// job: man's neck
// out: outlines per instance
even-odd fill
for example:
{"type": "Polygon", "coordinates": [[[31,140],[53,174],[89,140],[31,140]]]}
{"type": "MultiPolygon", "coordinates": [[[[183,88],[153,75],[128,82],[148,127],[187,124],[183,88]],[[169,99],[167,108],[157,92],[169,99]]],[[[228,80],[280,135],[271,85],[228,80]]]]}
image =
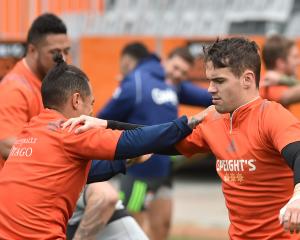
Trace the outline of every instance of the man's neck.
{"type": "Polygon", "coordinates": [[[42,81],[43,77],[44,76],[40,76],[42,75],[38,73],[37,67],[35,63],[29,56],[25,56],[24,61],[25,66],[40,80],[42,81]]]}

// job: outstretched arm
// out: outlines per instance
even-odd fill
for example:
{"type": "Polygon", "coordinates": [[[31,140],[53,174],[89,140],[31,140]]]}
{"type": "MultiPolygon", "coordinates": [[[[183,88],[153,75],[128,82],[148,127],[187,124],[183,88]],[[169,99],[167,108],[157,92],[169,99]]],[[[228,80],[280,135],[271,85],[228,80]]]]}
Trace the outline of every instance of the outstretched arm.
{"type": "Polygon", "coordinates": [[[118,142],[115,154],[115,159],[130,158],[138,156],[149,153],[158,153],[169,147],[173,145],[191,133],[192,129],[188,125],[188,118],[184,116],[180,118],[168,123],[157,125],[150,126],[139,128],[132,130],[128,130],[123,132],[118,142]]]}
{"type": "Polygon", "coordinates": [[[294,180],[295,184],[294,193],[292,197],[289,201],[280,211],[279,219],[285,230],[294,233],[294,232],[299,233],[300,229],[300,220],[298,216],[300,215],[300,142],[296,142],[289,144],[283,148],[281,153],[284,158],[289,166],[293,169],[294,173],[294,180]]]}
{"type": "Polygon", "coordinates": [[[115,161],[105,160],[93,160],[92,163],[87,180],[87,184],[97,182],[107,181],[116,175],[120,173],[126,174],[126,160],[119,160],[115,161]]]}

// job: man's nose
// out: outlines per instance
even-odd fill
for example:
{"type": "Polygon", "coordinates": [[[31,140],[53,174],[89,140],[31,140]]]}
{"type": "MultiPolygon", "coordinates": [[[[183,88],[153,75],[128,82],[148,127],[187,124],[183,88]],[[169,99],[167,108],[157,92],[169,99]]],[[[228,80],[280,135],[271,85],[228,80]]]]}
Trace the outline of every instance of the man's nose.
{"type": "Polygon", "coordinates": [[[211,81],[208,88],[208,92],[213,93],[215,93],[217,90],[214,83],[212,82],[211,81]]]}

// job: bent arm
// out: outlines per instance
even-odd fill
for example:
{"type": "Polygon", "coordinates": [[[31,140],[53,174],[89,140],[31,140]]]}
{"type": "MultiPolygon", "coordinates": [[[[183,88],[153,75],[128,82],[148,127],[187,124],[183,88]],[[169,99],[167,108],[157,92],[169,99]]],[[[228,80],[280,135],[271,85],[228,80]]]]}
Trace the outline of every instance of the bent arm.
{"type": "Polygon", "coordinates": [[[297,86],[291,87],[283,93],[282,97],[281,95],[280,103],[286,106],[287,105],[294,104],[292,103],[300,102],[300,85],[295,85],[297,86]]]}
{"type": "Polygon", "coordinates": [[[294,233],[294,232],[298,233],[300,226],[300,221],[298,217],[298,214],[300,210],[299,203],[300,205],[300,140],[289,144],[282,149],[281,153],[284,158],[289,166],[293,169],[294,175],[294,182],[295,186],[293,195],[285,206],[280,209],[279,218],[280,222],[285,230],[294,233]]]}
{"type": "Polygon", "coordinates": [[[87,184],[98,182],[106,181],[110,179],[116,175],[120,173],[125,174],[126,172],[126,160],[118,160],[114,161],[106,160],[93,160],[92,163],[87,180],[87,184]]]}
{"type": "Polygon", "coordinates": [[[10,137],[0,141],[0,153],[4,160],[6,160],[8,157],[11,149],[16,139],[16,137],[10,137]]]}

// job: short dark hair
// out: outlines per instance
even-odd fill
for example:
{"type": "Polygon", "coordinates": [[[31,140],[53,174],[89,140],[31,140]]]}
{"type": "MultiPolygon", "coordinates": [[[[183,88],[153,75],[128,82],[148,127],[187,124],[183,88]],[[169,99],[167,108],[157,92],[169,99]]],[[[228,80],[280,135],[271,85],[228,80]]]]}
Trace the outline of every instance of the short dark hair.
{"type": "Polygon", "coordinates": [[[268,70],[273,70],[276,66],[276,60],[280,58],[284,60],[286,60],[287,57],[291,48],[295,45],[295,42],[292,40],[280,35],[274,35],[267,38],[262,50],[262,58],[265,65],[268,70]]]}
{"type": "Polygon", "coordinates": [[[258,45],[254,42],[242,37],[233,37],[220,40],[219,38],[213,43],[206,47],[204,45],[204,59],[205,63],[211,61],[215,68],[230,68],[233,74],[240,77],[246,69],[250,69],[254,72],[256,80],[256,86],[258,89],[260,78],[261,62],[259,54],[259,49],[258,45]]]}
{"type": "Polygon", "coordinates": [[[195,58],[193,56],[190,52],[188,48],[186,47],[178,47],[174,49],[169,53],[168,57],[169,59],[174,57],[177,56],[181,58],[191,65],[195,64],[194,63],[195,58]]]}
{"type": "Polygon", "coordinates": [[[127,55],[128,55],[134,58],[138,62],[144,59],[149,57],[150,54],[147,48],[143,43],[139,42],[133,42],[124,46],[121,53],[122,56],[127,55]]]}
{"type": "Polygon", "coordinates": [[[62,56],[60,53],[56,53],[53,60],[57,63],[47,74],[43,80],[41,90],[43,104],[45,108],[56,109],[64,105],[67,101],[69,96],[76,92],[80,93],[83,98],[91,94],[91,90],[89,84],[89,80],[85,73],[75,66],[69,65],[64,61],[62,56]]]}
{"type": "Polygon", "coordinates": [[[66,26],[62,20],[60,18],[53,14],[49,13],[45,13],[36,18],[33,22],[28,32],[27,41],[27,43],[36,44],[44,37],[49,34],[67,34],[67,30],[66,26]]]}

